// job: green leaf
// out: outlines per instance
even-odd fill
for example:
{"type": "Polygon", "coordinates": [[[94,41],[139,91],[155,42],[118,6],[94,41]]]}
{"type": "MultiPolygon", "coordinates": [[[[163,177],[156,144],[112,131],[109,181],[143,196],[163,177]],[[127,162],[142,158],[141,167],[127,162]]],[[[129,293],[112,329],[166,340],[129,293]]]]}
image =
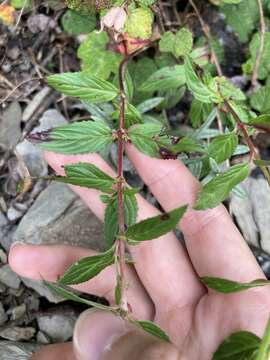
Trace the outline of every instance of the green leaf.
{"type": "Polygon", "coordinates": [[[141,113],[140,112],[135,106],[129,103],[126,103],[125,116],[125,120],[126,128],[128,128],[133,125],[143,122],[141,113]]]}
{"type": "Polygon", "coordinates": [[[94,75],[90,75],[79,72],[75,72],[73,73],[66,73],[60,74],[50,75],[47,79],[48,84],[57,90],[67,95],[79,98],[83,100],[87,100],[93,103],[100,103],[110,101],[117,97],[119,92],[117,88],[113,84],[94,75]]]}
{"type": "Polygon", "coordinates": [[[270,318],[267,323],[263,338],[259,347],[258,353],[256,357],[256,360],[267,360],[269,359],[270,351],[270,318]]]}
{"type": "MultiPolygon", "coordinates": [[[[270,70],[269,58],[270,56],[270,33],[266,31],[264,38],[264,47],[261,56],[260,61],[260,65],[258,69],[258,79],[263,80],[267,78],[269,74],[270,70]]],[[[247,62],[242,65],[243,72],[248,75],[250,75],[253,73],[255,66],[257,57],[257,53],[260,47],[260,32],[256,32],[253,36],[251,41],[249,45],[250,55],[251,55],[247,62]]]]}
{"type": "Polygon", "coordinates": [[[200,192],[196,203],[193,209],[199,210],[203,210],[216,207],[216,206],[227,198],[231,190],[248,176],[249,172],[249,166],[246,164],[238,164],[233,166],[223,173],[217,175],[202,188],[200,192]]]}
{"type": "Polygon", "coordinates": [[[142,124],[135,125],[129,129],[128,134],[132,142],[136,148],[147,155],[152,157],[161,158],[160,151],[161,148],[164,147],[169,149],[171,145],[170,139],[165,135],[161,135],[162,126],[158,124],[150,123],[142,124]]]}
{"type": "Polygon", "coordinates": [[[256,26],[259,19],[259,12],[257,2],[253,0],[245,0],[240,3],[235,5],[227,5],[222,7],[221,9],[224,14],[227,25],[229,25],[238,36],[241,42],[247,42],[251,33],[252,33],[256,26]]]}
{"type": "Polygon", "coordinates": [[[155,108],[164,101],[164,97],[156,97],[154,98],[150,98],[144,101],[138,105],[137,106],[137,110],[142,114],[143,114],[155,108]]]}
{"type": "Polygon", "coordinates": [[[107,50],[107,45],[109,42],[109,37],[105,31],[101,32],[93,31],[87,37],[84,42],[81,43],[77,51],[77,55],[80,60],[81,58],[81,68],[84,74],[93,75],[106,80],[113,74],[118,74],[119,65],[122,59],[122,55],[113,51],[107,50]]]}
{"type": "Polygon", "coordinates": [[[193,127],[193,128],[197,128],[203,123],[206,121],[213,108],[213,104],[203,103],[194,98],[192,102],[189,114],[189,118],[193,127]]]}
{"type": "Polygon", "coordinates": [[[203,103],[209,103],[213,102],[215,103],[219,103],[222,101],[221,100],[220,96],[211,90],[210,90],[206,84],[204,84],[202,80],[200,80],[193,67],[192,60],[188,57],[186,57],[185,60],[185,65],[184,65],[186,81],[188,89],[190,90],[196,99],[203,103]]]}
{"type": "Polygon", "coordinates": [[[126,232],[126,236],[129,244],[136,245],[138,242],[143,241],[151,240],[159,237],[167,233],[175,228],[186,211],[188,206],[182,206],[168,213],[162,214],[155,217],[149,218],[129,227],[126,232]]]}
{"type": "Polygon", "coordinates": [[[144,82],[142,84],[139,88],[140,91],[145,91],[149,92],[158,91],[167,91],[172,89],[176,89],[184,85],[186,81],[185,76],[184,65],[175,65],[173,66],[167,66],[160,69],[155,72],[144,82]]]}
{"type": "Polygon", "coordinates": [[[115,247],[114,246],[105,252],[94,256],[86,257],[78,261],[71,266],[58,281],[60,284],[65,285],[79,284],[87,281],[93,278],[97,275],[103,270],[114,263],[115,259],[114,255],[115,251],[115,247]]]}
{"type": "MultiPolygon", "coordinates": [[[[106,243],[110,246],[113,244],[119,232],[118,215],[118,200],[115,194],[109,201],[105,211],[104,226],[105,235],[106,243]]],[[[130,192],[129,189],[125,189],[124,194],[124,203],[125,223],[128,227],[136,222],[138,209],[136,197],[134,192],[130,192]]]]}
{"type": "Polygon", "coordinates": [[[270,112],[270,86],[266,86],[262,87],[251,95],[250,103],[253,109],[254,109],[261,113],[265,113],[270,112]]]}
{"type": "Polygon", "coordinates": [[[44,280],[44,284],[52,291],[63,298],[67,300],[70,300],[90,306],[103,311],[114,312],[113,309],[107,306],[88,300],[79,296],[72,291],[67,289],[61,285],[55,284],[57,283],[52,283],[45,281],[44,280]]]}
{"type": "Polygon", "coordinates": [[[175,37],[174,52],[177,57],[188,55],[191,51],[193,46],[193,36],[191,32],[186,28],[182,28],[176,33],[175,37]]]}
{"type": "Polygon", "coordinates": [[[186,28],[182,28],[175,34],[169,31],[165,32],[162,37],[159,43],[160,51],[163,52],[168,52],[172,53],[175,57],[178,57],[187,55],[191,52],[193,45],[193,37],[191,32],[186,28]]]}
{"type": "Polygon", "coordinates": [[[195,139],[187,137],[184,137],[178,141],[177,144],[171,146],[170,149],[171,151],[175,153],[188,152],[200,152],[204,153],[205,151],[204,147],[201,146],[195,139]]]}
{"type": "Polygon", "coordinates": [[[140,8],[140,7],[130,11],[130,12],[125,24],[125,30],[131,38],[139,38],[145,40],[149,39],[150,38],[152,34],[153,14],[151,10],[146,8],[140,8]]]}
{"type": "Polygon", "coordinates": [[[55,128],[50,131],[48,140],[44,142],[40,143],[40,147],[47,150],[52,151],[58,152],[66,154],[79,154],[95,152],[102,150],[105,146],[111,144],[113,140],[112,132],[110,128],[102,122],[91,121],[75,122],[62,127],[55,128]]]}
{"type": "Polygon", "coordinates": [[[219,164],[228,159],[233,155],[235,151],[238,144],[238,136],[234,133],[228,133],[230,134],[221,135],[213,139],[210,144],[208,148],[208,153],[211,158],[212,158],[219,164]]]}
{"type": "Polygon", "coordinates": [[[246,359],[251,360],[255,360],[255,357],[258,351],[261,339],[254,334],[250,332],[244,331],[240,331],[232,334],[227,338],[223,342],[219,347],[215,353],[214,352],[213,360],[244,360],[246,359]]]}
{"type": "Polygon", "coordinates": [[[75,35],[85,34],[90,32],[95,29],[97,21],[96,16],[95,14],[82,14],[72,10],[67,10],[61,19],[62,26],[63,28],[68,34],[75,35]]]}
{"type": "Polygon", "coordinates": [[[270,114],[265,114],[254,118],[249,119],[248,124],[248,125],[253,126],[259,129],[266,130],[264,131],[269,131],[270,129],[270,114]]]}
{"type": "Polygon", "coordinates": [[[71,164],[64,166],[66,176],[58,176],[50,178],[55,181],[76,185],[88,188],[93,188],[108,193],[113,192],[112,187],[116,182],[116,180],[105,173],[98,168],[94,165],[89,163],[78,163],[73,165],[71,164]]]}
{"type": "Polygon", "coordinates": [[[206,286],[212,289],[225,294],[243,291],[252,288],[270,285],[270,281],[262,279],[255,280],[251,282],[247,283],[236,282],[231,280],[221,278],[213,277],[202,277],[201,280],[206,286]]]}
{"type": "Polygon", "coordinates": [[[158,338],[163,341],[168,342],[170,342],[170,338],[169,337],[161,328],[154,323],[150,321],[134,321],[133,323],[141,328],[148,333],[158,338]]]}

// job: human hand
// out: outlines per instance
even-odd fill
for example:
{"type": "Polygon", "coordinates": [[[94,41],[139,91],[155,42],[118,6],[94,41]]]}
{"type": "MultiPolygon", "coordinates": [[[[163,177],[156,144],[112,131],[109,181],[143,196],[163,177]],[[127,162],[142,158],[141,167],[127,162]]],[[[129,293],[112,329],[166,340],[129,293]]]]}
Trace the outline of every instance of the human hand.
{"type": "MultiPolygon", "coordinates": [[[[256,261],[223,205],[211,210],[199,212],[192,209],[200,184],[179,161],[152,159],[138,152],[133,146],[128,144],[127,153],[142,178],[164,209],[169,211],[184,204],[189,204],[190,208],[179,224],[186,240],[186,251],[172,232],[158,239],[142,243],[129,249],[135,264],[128,267],[128,277],[129,287],[127,293],[134,315],[138,319],[153,320],[167,332],[174,345],[163,343],[133,328],[122,320],[106,313],[89,310],[81,315],[75,327],[73,343],[50,345],[33,355],[32,360],[54,359],[73,360],[98,360],[150,359],[183,360],[208,360],[224,338],[236,331],[247,330],[262,336],[269,314],[270,302],[270,293],[268,288],[256,288],[240,293],[225,295],[208,290],[200,283],[199,276],[214,276],[245,282],[264,277],[256,261]]],[[[83,257],[93,255],[95,251],[67,246],[39,246],[18,244],[11,248],[9,259],[12,269],[20,275],[34,279],[43,279],[54,281],[74,262],[83,257]]],[[[109,267],[92,280],[76,286],[78,290],[106,297],[112,306],[114,302],[115,275],[113,267],[109,267]]],[[[50,164],[59,174],[63,174],[62,165],[81,161],[93,163],[109,174],[114,173],[99,155],[67,156],[46,152],[46,158],[50,164]]],[[[99,191],[71,186],[74,190],[101,220],[104,213],[104,204],[99,200],[99,191]]],[[[154,216],[159,212],[138,195],[139,212],[138,220],[154,216]]]]}

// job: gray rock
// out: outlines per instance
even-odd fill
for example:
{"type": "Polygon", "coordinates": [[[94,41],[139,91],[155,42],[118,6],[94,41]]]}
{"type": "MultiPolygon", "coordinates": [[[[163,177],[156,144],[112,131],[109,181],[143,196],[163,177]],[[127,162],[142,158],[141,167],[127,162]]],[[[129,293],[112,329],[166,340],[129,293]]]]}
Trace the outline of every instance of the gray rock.
{"type": "Polygon", "coordinates": [[[35,146],[25,139],[24,141],[20,143],[16,146],[16,150],[17,152],[22,158],[31,176],[35,177],[39,176],[43,176],[47,175],[48,170],[48,166],[46,162],[43,157],[41,149],[40,149],[36,146],[35,146]]]}
{"type": "Polygon", "coordinates": [[[6,322],[8,318],[3,306],[1,302],[0,303],[0,326],[1,326],[6,322]]]}
{"type": "Polygon", "coordinates": [[[73,333],[73,329],[75,324],[76,318],[75,316],[67,315],[56,314],[48,316],[42,316],[37,319],[38,325],[40,330],[48,336],[54,343],[60,342],[64,342],[71,338],[73,333]]]}
{"type": "Polygon", "coordinates": [[[24,110],[22,116],[22,120],[23,122],[27,122],[33,115],[35,112],[39,107],[47,96],[52,90],[48,87],[46,86],[41,89],[41,90],[37,92],[33,98],[24,110]]]}
{"type": "Polygon", "coordinates": [[[18,102],[13,102],[0,116],[0,142],[10,148],[14,146],[18,141],[21,134],[20,124],[21,120],[22,113],[21,112],[21,108],[18,102]]]}
{"type": "Polygon", "coordinates": [[[2,248],[1,250],[0,248],[0,261],[2,264],[6,264],[7,262],[7,255],[2,248]]]}
{"type": "MultiPolygon", "coordinates": [[[[101,223],[82,202],[66,185],[58,183],[51,183],[37,198],[20,223],[13,236],[13,242],[18,241],[35,244],[69,244],[97,249],[104,249],[104,244],[101,223]]],[[[59,302],[59,298],[54,295],[42,284],[36,281],[23,279],[23,282],[28,286],[35,289],[41,295],[47,297],[47,299],[53,302],[59,302]]]]}
{"type": "Polygon", "coordinates": [[[13,289],[18,289],[20,285],[21,281],[17,274],[12,271],[8,264],[6,264],[0,268],[0,282],[9,287],[13,289]]]}
{"type": "Polygon", "coordinates": [[[56,24],[54,20],[47,16],[43,14],[35,14],[37,15],[33,15],[28,18],[27,23],[29,29],[33,34],[37,34],[39,32],[43,31],[47,28],[52,28],[56,26],[56,24]]]}
{"type": "Polygon", "coordinates": [[[67,122],[63,115],[61,113],[54,109],[50,109],[46,111],[45,111],[39,121],[39,125],[33,130],[33,132],[40,131],[44,131],[54,127],[61,126],[67,124],[67,122]]]}
{"type": "Polygon", "coordinates": [[[44,333],[42,331],[38,331],[36,338],[37,339],[37,343],[44,345],[49,344],[50,344],[50,338],[44,333]]]}
{"type": "MultiPolygon", "coordinates": [[[[43,157],[41,149],[35,146],[28,141],[24,140],[16,146],[16,152],[21,156],[31,175],[34,177],[47,175],[48,171],[48,166],[46,162],[43,157]]],[[[59,126],[64,125],[68,122],[66,120],[61,114],[61,113],[54,109],[50,109],[45,111],[39,121],[39,125],[33,129],[33,132],[38,132],[46,130],[50,128],[59,126]]],[[[23,115],[23,120],[26,121],[29,116],[32,112],[32,108],[26,108],[23,115]]],[[[47,94],[47,88],[44,88],[45,94],[47,94]]],[[[41,95],[44,96],[43,92],[41,95]]]]}
{"type": "Polygon", "coordinates": [[[257,247],[261,246],[264,251],[270,253],[270,226],[269,228],[270,220],[270,189],[268,183],[264,178],[260,177],[255,178],[249,177],[245,182],[243,186],[248,195],[248,199],[241,199],[232,193],[231,204],[231,210],[246,240],[253,245],[257,247]]]}
{"type": "Polygon", "coordinates": [[[22,318],[26,312],[26,306],[24,303],[20,305],[13,308],[7,312],[11,314],[11,320],[15,320],[14,321],[22,318]]]}
{"type": "Polygon", "coordinates": [[[0,337],[1,337],[8,340],[15,341],[30,340],[34,335],[36,331],[35,328],[31,327],[27,327],[9,326],[11,327],[6,327],[0,330],[0,337]]]}
{"type": "Polygon", "coordinates": [[[26,343],[22,343],[10,341],[0,341],[0,359],[3,360],[28,360],[35,350],[36,350],[40,347],[38,344],[26,343]]]}

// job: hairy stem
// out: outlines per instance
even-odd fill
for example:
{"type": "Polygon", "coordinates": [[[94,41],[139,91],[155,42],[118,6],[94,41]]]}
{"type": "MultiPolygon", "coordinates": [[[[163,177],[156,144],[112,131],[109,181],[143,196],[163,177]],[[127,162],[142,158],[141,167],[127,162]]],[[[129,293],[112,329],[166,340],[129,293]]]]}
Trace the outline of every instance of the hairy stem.
{"type": "Polygon", "coordinates": [[[256,87],[258,82],[258,74],[261,61],[264,49],[265,37],[266,26],[264,18],[264,12],[263,7],[262,0],[257,0],[259,10],[260,18],[260,42],[259,47],[257,51],[255,64],[253,72],[251,81],[253,87],[256,87]]]}
{"type": "Polygon", "coordinates": [[[128,306],[126,292],[125,267],[126,269],[125,258],[125,242],[123,239],[125,231],[125,225],[124,202],[124,184],[125,182],[123,174],[123,162],[125,143],[125,112],[126,100],[125,87],[124,85],[126,68],[129,58],[130,57],[126,57],[121,63],[119,69],[119,77],[120,99],[120,109],[118,135],[118,172],[117,176],[118,180],[117,190],[118,196],[118,212],[119,234],[116,245],[116,255],[118,263],[117,265],[118,279],[118,284],[121,296],[120,299],[120,307],[124,312],[128,312],[128,306]]]}
{"type": "MultiPolygon", "coordinates": [[[[243,123],[238,115],[228,101],[224,100],[224,103],[228,111],[234,118],[236,122],[238,127],[241,131],[246,142],[250,150],[251,158],[252,159],[259,160],[261,159],[259,154],[256,149],[249,135],[246,127],[244,123],[243,123]]],[[[259,167],[263,173],[270,187],[270,174],[266,166],[260,165],[259,166],[259,167]]]]}

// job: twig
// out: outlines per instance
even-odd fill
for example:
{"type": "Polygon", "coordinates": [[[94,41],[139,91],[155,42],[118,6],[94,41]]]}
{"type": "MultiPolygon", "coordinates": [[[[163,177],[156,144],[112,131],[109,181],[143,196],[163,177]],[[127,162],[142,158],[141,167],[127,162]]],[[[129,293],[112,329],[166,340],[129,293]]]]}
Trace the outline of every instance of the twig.
{"type": "Polygon", "coordinates": [[[203,31],[207,39],[211,52],[212,58],[217,70],[219,76],[222,76],[222,70],[220,65],[215,51],[212,45],[212,35],[211,35],[209,27],[205,22],[201,16],[199,11],[196,5],[193,0],[189,0],[189,2],[193,8],[199,20],[203,31]]]}
{"type": "Polygon", "coordinates": [[[32,79],[28,79],[24,81],[23,81],[13,88],[7,95],[2,101],[1,99],[0,105],[1,105],[6,101],[7,101],[12,94],[20,87],[25,84],[31,81],[39,80],[39,81],[43,79],[40,78],[30,78],[32,79]]]}
{"type": "Polygon", "coordinates": [[[19,16],[16,23],[13,31],[15,32],[19,24],[23,13],[27,2],[27,0],[24,0],[23,6],[20,11],[19,16]]]}
{"type": "Polygon", "coordinates": [[[265,40],[265,36],[266,26],[264,18],[264,12],[262,2],[261,0],[257,0],[259,10],[260,18],[260,42],[259,47],[257,51],[256,58],[255,66],[253,72],[251,82],[253,87],[256,87],[258,83],[258,74],[261,61],[264,49],[265,40]]]}
{"type": "MultiPolygon", "coordinates": [[[[234,118],[236,122],[238,127],[241,131],[246,142],[250,150],[250,156],[251,160],[253,159],[257,160],[261,160],[260,154],[257,151],[249,135],[246,127],[244,123],[243,123],[238,115],[230,104],[227,100],[224,100],[224,103],[228,111],[234,118]]],[[[259,167],[263,173],[270,187],[270,174],[266,166],[260,165],[259,166],[259,167]]]]}

